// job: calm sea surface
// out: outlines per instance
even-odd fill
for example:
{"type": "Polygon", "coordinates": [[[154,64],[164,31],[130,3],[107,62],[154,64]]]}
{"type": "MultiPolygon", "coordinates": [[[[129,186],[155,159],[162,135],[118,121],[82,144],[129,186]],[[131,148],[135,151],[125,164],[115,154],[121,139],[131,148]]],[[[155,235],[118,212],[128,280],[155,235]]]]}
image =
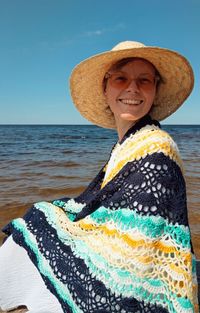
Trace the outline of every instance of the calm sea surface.
{"type": "MultiPolygon", "coordinates": [[[[87,185],[100,169],[108,158],[112,145],[116,142],[117,138],[115,131],[103,129],[95,126],[59,125],[0,125],[0,228],[12,218],[22,215],[31,204],[43,200],[50,200],[61,197],[78,195],[87,185]]],[[[189,126],[165,125],[161,127],[170,133],[178,145],[183,160],[185,165],[187,189],[189,217],[194,247],[198,259],[200,259],[200,126],[189,126]]]]}

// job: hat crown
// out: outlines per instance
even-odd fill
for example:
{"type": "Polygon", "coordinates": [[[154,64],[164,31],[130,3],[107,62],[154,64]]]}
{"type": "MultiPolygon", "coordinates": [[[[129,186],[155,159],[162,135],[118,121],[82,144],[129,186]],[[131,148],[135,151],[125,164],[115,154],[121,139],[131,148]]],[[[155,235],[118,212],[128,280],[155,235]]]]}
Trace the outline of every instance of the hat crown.
{"type": "Polygon", "coordinates": [[[111,51],[123,50],[127,49],[131,49],[144,47],[146,46],[142,43],[134,41],[124,41],[119,43],[111,49],[113,50],[111,51]]]}

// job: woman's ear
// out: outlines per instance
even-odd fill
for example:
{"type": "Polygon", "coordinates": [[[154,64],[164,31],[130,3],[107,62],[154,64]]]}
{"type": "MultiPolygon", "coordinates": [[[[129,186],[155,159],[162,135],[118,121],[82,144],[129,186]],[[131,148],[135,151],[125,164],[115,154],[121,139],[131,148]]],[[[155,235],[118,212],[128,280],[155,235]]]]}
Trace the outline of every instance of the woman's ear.
{"type": "Polygon", "coordinates": [[[103,88],[103,92],[105,97],[107,97],[107,85],[104,85],[103,88]]]}
{"type": "Polygon", "coordinates": [[[106,97],[107,84],[107,81],[108,79],[106,75],[105,76],[103,80],[103,92],[106,97]]]}

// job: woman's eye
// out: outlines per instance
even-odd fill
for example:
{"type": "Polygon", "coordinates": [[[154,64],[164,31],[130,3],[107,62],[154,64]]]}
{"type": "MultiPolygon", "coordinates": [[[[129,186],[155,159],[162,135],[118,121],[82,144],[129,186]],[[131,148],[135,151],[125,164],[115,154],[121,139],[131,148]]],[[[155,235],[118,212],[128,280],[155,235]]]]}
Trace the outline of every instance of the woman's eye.
{"type": "Polygon", "coordinates": [[[150,82],[150,80],[146,78],[143,78],[139,81],[146,83],[146,82],[150,82]]]}
{"type": "Polygon", "coordinates": [[[142,78],[138,81],[140,81],[140,83],[145,84],[152,84],[153,82],[154,81],[149,78],[142,78]]]}
{"type": "Polygon", "coordinates": [[[117,81],[125,81],[126,79],[126,77],[122,76],[116,76],[115,79],[117,81]]]}

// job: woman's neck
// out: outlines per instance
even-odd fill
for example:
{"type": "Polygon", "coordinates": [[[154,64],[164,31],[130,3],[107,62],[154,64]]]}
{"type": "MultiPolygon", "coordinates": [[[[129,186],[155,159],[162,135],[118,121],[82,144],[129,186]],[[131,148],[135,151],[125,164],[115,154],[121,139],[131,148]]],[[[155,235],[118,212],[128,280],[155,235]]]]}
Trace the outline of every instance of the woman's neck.
{"type": "Polygon", "coordinates": [[[131,127],[137,123],[137,121],[122,121],[118,122],[116,119],[117,130],[119,141],[120,142],[126,133],[131,127]]]}

